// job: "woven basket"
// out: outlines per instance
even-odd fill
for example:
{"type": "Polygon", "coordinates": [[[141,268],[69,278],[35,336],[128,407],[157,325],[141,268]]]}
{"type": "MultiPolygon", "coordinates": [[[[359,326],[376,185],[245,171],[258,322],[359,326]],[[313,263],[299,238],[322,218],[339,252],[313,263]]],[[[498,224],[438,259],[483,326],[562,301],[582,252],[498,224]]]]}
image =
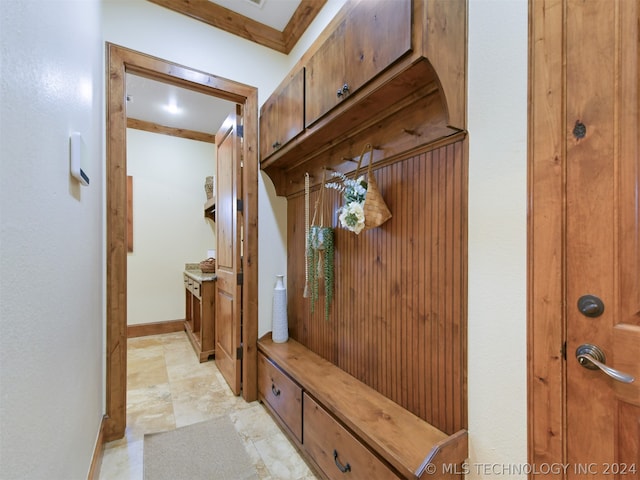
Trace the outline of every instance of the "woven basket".
{"type": "Polygon", "coordinates": [[[372,171],[373,157],[373,148],[370,144],[366,144],[359,159],[354,178],[357,178],[363,157],[368,150],[369,154],[369,162],[367,170],[367,191],[363,207],[365,219],[365,225],[364,230],[372,229],[381,225],[392,217],[392,215],[383,198],[379,190],[378,184],[372,171]]]}
{"type": "Polygon", "coordinates": [[[203,273],[213,273],[215,272],[216,262],[214,258],[207,258],[209,259],[200,262],[200,268],[203,273]]]}
{"type": "Polygon", "coordinates": [[[206,177],[205,186],[205,191],[207,199],[208,200],[210,200],[213,196],[213,176],[208,176],[206,177]]]}

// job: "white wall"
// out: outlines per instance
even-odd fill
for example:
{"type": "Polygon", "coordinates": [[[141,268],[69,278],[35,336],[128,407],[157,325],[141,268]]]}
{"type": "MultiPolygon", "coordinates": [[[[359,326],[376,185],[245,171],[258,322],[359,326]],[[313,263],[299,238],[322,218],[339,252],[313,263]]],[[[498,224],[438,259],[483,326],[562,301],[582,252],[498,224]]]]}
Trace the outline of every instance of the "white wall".
{"type": "Polygon", "coordinates": [[[527,461],[526,438],[526,284],[527,62],[527,2],[523,0],[471,0],[469,4],[468,97],[469,161],[469,218],[468,383],[471,478],[527,478],[511,474],[500,474],[503,465],[523,464],[527,461]],[[492,475],[484,474],[486,467],[492,475]]]}
{"type": "Polygon", "coordinates": [[[4,0],[0,12],[0,298],[0,474],[1,478],[63,480],[86,479],[103,412],[103,307],[103,179],[102,152],[104,67],[99,4],[98,0],[66,1],[4,0]],[[82,188],[69,175],[69,134],[79,130],[85,141],[86,168],[91,184],[82,188]]]}
{"type": "Polygon", "coordinates": [[[185,315],[185,294],[183,278],[184,263],[196,263],[207,258],[207,250],[215,249],[215,224],[209,219],[204,217],[203,208],[206,198],[204,186],[206,176],[215,175],[215,144],[132,129],[127,129],[127,174],[133,176],[133,230],[134,248],[127,258],[127,316],[129,325],[183,319],[185,315]]]}

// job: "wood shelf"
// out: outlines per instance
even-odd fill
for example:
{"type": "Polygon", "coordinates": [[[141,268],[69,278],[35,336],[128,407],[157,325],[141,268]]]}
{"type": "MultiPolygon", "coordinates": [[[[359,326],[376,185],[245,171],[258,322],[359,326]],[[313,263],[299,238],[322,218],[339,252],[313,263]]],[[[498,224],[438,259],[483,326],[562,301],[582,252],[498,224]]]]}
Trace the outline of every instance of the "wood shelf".
{"type": "Polygon", "coordinates": [[[209,218],[215,222],[216,204],[216,199],[214,198],[210,198],[212,199],[207,200],[204,205],[204,216],[208,218],[209,218]]]}

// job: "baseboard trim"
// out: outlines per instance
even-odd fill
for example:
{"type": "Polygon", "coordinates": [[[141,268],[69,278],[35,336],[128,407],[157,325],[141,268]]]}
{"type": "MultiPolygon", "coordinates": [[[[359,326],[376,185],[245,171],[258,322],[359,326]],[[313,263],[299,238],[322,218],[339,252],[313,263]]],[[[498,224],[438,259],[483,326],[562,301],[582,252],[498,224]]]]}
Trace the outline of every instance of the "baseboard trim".
{"type": "Polygon", "coordinates": [[[127,326],[127,337],[130,338],[153,335],[170,333],[182,331],[184,330],[184,319],[180,320],[175,320],[132,325],[127,326]]]}
{"type": "Polygon", "coordinates": [[[88,475],[88,480],[98,480],[101,466],[104,452],[105,437],[105,433],[106,415],[104,415],[101,421],[97,440],[95,445],[89,472],[88,475]]]}

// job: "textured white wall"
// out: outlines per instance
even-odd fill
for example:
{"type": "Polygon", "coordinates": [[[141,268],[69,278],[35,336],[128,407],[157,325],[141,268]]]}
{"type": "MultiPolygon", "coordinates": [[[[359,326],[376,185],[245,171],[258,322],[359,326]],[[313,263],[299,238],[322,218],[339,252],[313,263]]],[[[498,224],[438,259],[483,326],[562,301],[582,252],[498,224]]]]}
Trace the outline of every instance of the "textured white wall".
{"type": "Polygon", "coordinates": [[[0,12],[0,383],[0,477],[10,479],[86,479],[103,412],[103,242],[102,133],[103,129],[102,85],[104,73],[99,1],[95,0],[69,1],[4,0],[0,12]],[[78,130],[84,138],[89,187],[81,187],[69,175],[69,134],[78,130]]]}
{"type": "Polygon", "coordinates": [[[206,198],[204,186],[206,176],[215,174],[215,144],[131,129],[127,129],[127,174],[133,176],[133,218],[134,248],[127,258],[127,317],[129,325],[183,319],[185,314],[185,293],[183,281],[184,263],[197,263],[206,258],[208,249],[215,249],[215,223],[204,217],[203,208],[206,198]]]}
{"type": "Polygon", "coordinates": [[[469,161],[469,220],[468,381],[470,448],[470,478],[527,478],[502,471],[503,465],[523,464],[527,461],[526,440],[526,245],[527,101],[527,30],[528,8],[526,0],[471,0],[469,6],[468,95],[469,161]]]}

